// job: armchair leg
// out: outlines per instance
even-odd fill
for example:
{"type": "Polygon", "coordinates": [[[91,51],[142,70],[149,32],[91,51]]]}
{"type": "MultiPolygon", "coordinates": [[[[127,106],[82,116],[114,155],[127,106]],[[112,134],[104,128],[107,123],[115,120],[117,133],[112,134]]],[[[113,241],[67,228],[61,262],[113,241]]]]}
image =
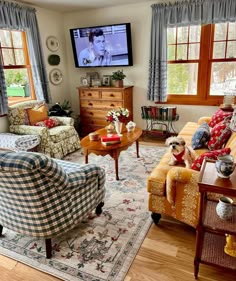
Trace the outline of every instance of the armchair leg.
{"type": "Polygon", "coordinates": [[[0,236],[2,236],[3,227],[4,226],[0,225],[0,236]]]}
{"type": "Polygon", "coordinates": [[[104,206],[104,202],[101,202],[96,208],[96,214],[99,215],[102,213],[102,207],[104,206]]]}
{"type": "Polygon", "coordinates": [[[49,238],[50,239],[45,239],[46,249],[46,258],[49,259],[52,257],[52,248],[51,239],[49,238]]]}
{"type": "Polygon", "coordinates": [[[151,216],[152,219],[156,226],[158,224],[161,217],[161,214],[157,213],[152,213],[151,216]]]}

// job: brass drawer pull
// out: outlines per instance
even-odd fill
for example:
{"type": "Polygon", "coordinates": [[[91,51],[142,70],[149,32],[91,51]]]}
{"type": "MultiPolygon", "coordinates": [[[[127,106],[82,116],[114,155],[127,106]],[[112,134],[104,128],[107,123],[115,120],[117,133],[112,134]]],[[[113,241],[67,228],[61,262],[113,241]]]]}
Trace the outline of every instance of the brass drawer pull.
{"type": "Polygon", "coordinates": [[[93,103],[88,103],[89,106],[93,106],[93,103]]]}
{"type": "Polygon", "coordinates": [[[114,104],[110,104],[111,108],[112,107],[116,106],[114,104]]]}
{"type": "Polygon", "coordinates": [[[114,97],[114,93],[113,95],[111,92],[110,97],[114,97]]]}
{"type": "Polygon", "coordinates": [[[88,97],[89,95],[91,98],[92,94],[93,93],[88,93],[88,97]]]}
{"type": "Polygon", "coordinates": [[[88,114],[93,116],[95,114],[92,112],[88,112],[90,113],[88,114]]]}

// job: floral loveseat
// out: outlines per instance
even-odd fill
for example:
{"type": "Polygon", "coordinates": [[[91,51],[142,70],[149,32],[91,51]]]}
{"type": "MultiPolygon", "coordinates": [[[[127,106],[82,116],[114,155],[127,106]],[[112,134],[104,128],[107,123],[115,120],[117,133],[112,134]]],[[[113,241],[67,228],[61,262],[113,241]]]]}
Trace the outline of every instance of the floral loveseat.
{"type": "Polygon", "coordinates": [[[74,122],[73,118],[69,117],[53,117],[48,115],[46,104],[42,101],[29,101],[16,104],[9,107],[9,111],[8,115],[10,126],[10,132],[13,133],[23,135],[39,135],[41,140],[38,151],[55,158],[61,159],[66,155],[80,148],[80,140],[77,132],[74,127],[74,122]]]}
{"type": "MultiPolygon", "coordinates": [[[[195,169],[188,169],[182,166],[169,166],[168,163],[170,159],[170,152],[168,151],[165,153],[160,162],[154,169],[148,178],[147,185],[147,189],[149,193],[149,209],[152,213],[152,217],[155,223],[158,223],[162,213],[163,214],[173,217],[195,228],[197,226],[199,215],[199,199],[198,182],[201,165],[198,164],[206,157],[211,158],[209,149],[208,149],[207,144],[215,144],[211,140],[203,137],[203,142],[205,142],[205,147],[202,147],[195,150],[198,156],[191,168],[195,169]]],[[[213,117],[203,117],[199,119],[197,123],[193,122],[188,122],[178,134],[185,139],[187,145],[192,145],[193,137],[202,129],[202,125],[217,123],[217,113],[216,117],[213,121],[213,117]]],[[[230,137],[228,134],[228,139],[223,148],[223,153],[229,153],[236,158],[236,133],[230,131],[230,137]]],[[[209,130],[213,133],[215,126],[209,130]]],[[[218,120],[220,125],[223,121],[218,120]]],[[[218,129],[217,133],[223,130],[218,129]]],[[[236,203],[236,198],[234,198],[234,203],[236,203]]],[[[215,151],[222,151],[218,149],[215,151]]]]}

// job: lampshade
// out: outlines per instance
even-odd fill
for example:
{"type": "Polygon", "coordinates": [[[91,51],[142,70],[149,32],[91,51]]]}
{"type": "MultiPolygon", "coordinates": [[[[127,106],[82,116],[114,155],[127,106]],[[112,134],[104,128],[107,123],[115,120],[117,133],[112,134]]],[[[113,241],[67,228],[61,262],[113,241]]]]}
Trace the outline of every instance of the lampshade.
{"type": "Polygon", "coordinates": [[[234,108],[233,114],[231,119],[230,124],[229,126],[232,131],[235,132],[236,132],[236,108],[234,108]]]}

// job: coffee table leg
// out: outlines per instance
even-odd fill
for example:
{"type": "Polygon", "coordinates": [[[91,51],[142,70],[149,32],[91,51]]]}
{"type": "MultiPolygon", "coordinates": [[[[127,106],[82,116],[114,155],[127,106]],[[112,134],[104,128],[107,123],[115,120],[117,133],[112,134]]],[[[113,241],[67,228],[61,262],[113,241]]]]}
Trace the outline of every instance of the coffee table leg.
{"type": "Polygon", "coordinates": [[[115,168],[116,176],[116,180],[119,180],[118,171],[118,157],[117,157],[113,160],[115,160],[115,168]]]}
{"type": "Polygon", "coordinates": [[[137,158],[139,158],[139,140],[136,140],[136,148],[137,158]]]}
{"type": "Polygon", "coordinates": [[[84,149],[85,165],[86,164],[88,164],[88,150],[84,149]]]}

